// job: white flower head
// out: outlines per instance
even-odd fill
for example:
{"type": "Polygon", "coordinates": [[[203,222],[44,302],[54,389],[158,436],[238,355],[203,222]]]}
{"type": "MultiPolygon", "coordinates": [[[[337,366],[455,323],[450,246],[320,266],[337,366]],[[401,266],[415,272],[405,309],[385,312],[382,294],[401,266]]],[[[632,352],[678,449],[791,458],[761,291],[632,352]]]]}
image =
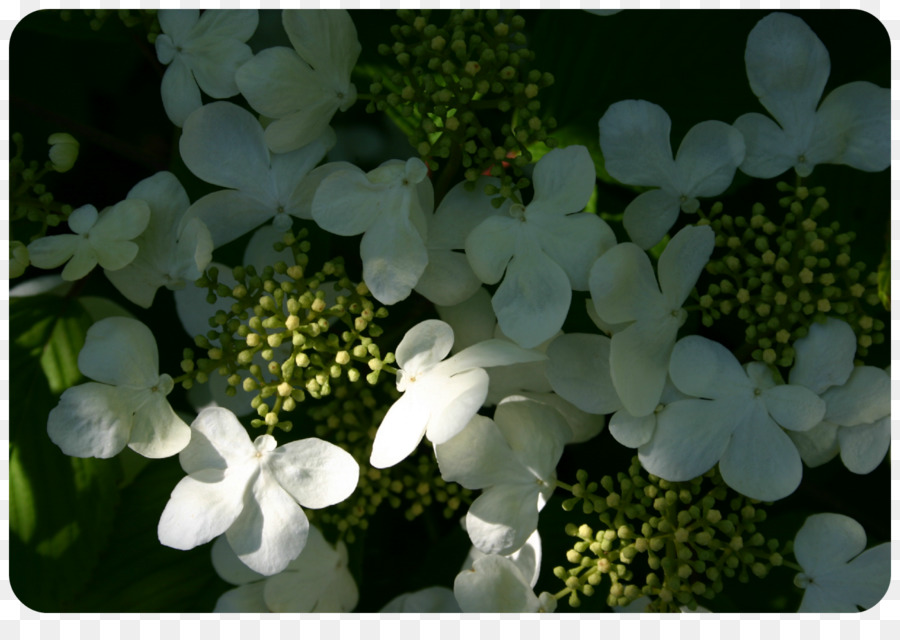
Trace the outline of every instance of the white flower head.
{"type": "Polygon", "coordinates": [[[67,222],[74,234],[60,234],[37,239],[27,246],[32,265],[45,269],[51,269],[67,263],[62,272],[63,279],[72,281],[82,279],[98,264],[105,269],[111,271],[123,268],[134,260],[138,252],[138,246],[133,240],[142,233],[149,223],[150,215],[149,205],[141,200],[127,199],[98,213],[97,209],[91,205],[82,206],[71,213],[67,222]]]}
{"type": "Polygon", "coordinates": [[[549,339],[559,332],[568,313],[573,290],[587,290],[589,270],[595,259],[615,244],[615,236],[607,224],[596,215],[582,212],[593,191],[595,180],[595,169],[588,150],[583,145],[553,150],[538,161],[533,173],[534,199],[527,207],[517,203],[510,204],[506,215],[491,215],[469,233],[465,245],[467,258],[478,279],[487,284],[501,283],[491,301],[503,333],[523,347],[532,348],[549,339]]]}
{"type": "Polygon", "coordinates": [[[445,442],[463,430],[485,401],[488,392],[489,378],[483,367],[498,366],[544,359],[543,354],[523,349],[512,343],[499,340],[488,340],[469,347],[444,361],[453,344],[453,331],[448,324],[438,320],[427,320],[411,328],[398,345],[395,356],[400,369],[397,375],[397,388],[404,393],[391,407],[379,427],[374,441],[370,462],[376,468],[390,467],[407,457],[425,436],[435,445],[445,442]]]}
{"type": "Polygon", "coordinates": [[[201,220],[187,218],[186,214],[189,204],[187,193],[174,175],[168,172],[161,172],[140,182],[128,194],[129,198],[146,202],[150,210],[150,218],[147,227],[134,241],[138,247],[137,257],[123,269],[105,271],[106,276],[119,291],[132,302],[146,308],[150,307],[159,287],[165,286],[171,290],[181,289],[198,278],[211,260],[213,245],[209,230],[201,220]]]}
{"type": "Polygon", "coordinates": [[[875,606],[886,593],[890,583],[890,544],[884,543],[866,550],[866,535],[862,526],[850,517],[833,513],[822,513],[808,517],[794,539],[794,554],[803,571],[795,576],[794,583],[805,591],[798,613],[854,613],[875,606]]]}
{"type": "Polygon", "coordinates": [[[670,141],[671,119],[660,106],[642,100],[624,100],[611,105],[599,122],[601,147],[607,170],[612,177],[625,184],[658,188],[643,192],[626,207],[623,222],[631,240],[645,250],[659,242],[674,224],[680,211],[695,213],[699,207],[699,198],[718,196],[730,186],[735,172],[744,159],[745,146],[740,132],[722,121],[707,121],[697,124],[687,132],[673,160],[670,141]]]}
{"type": "Polygon", "coordinates": [[[264,576],[279,573],[305,548],[310,523],[301,507],[322,508],[340,502],[351,494],[357,485],[359,468],[352,456],[338,447],[316,438],[307,438],[278,447],[273,436],[263,435],[251,441],[245,429],[230,411],[220,408],[209,408],[202,411],[192,425],[191,442],[178,456],[182,467],[188,474],[175,488],[159,522],[158,533],[161,544],[185,551],[203,544],[224,533],[230,546],[244,564],[264,576]]]}
{"type": "Polygon", "coordinates": [[[415,157],[406,161],[392,160],[367,173],[356,167],[342,163],[332,171],[326,164],[311,179],[325,175],[315,192],[312,204],[312,216],[318,225],[329,232],[344,236],[363,234],[360,250],[363,267],[363,279],[375,298],[388,306],[408,297],[424,272],[429,259],[426,247],[427,228],[426,215],[430,215],[433,207],[433,193],[425,164],[415,157]]]}
{"type": "Polygon", "coordinates": [[[266,146],[263,128],[250,112],[230,102],[214,102],[197,109],[186,119],[179,146],[182,159],[190,171],[206,182],[227,188],[202,197],[190,207],[188,217],[198,217],[209,227],[215,247],[219,247],[270,221],[283,233],[291,227],[293,217],[310,219],[309,202],[310,195],[304,188],[304,178],[324,157],[327,151],[334,143],[334,134],[328,127],[321,137],[290,153],[272,154],[266,146]]]}
{"type": "Polygon", "coordinates": [[[537,529],[538,515],[555,488],[555,470],[564,446],[571,434],[562,415],[549,405],[519,396],[511,396],[499,404],[493,420],[476,415],[463,430],[453,438],[434,447],[443,480],[456,482],[469,489],[483,489],[483,493],[472,504],[466,517],[466,529],[474,546],[484,553],[506,555],[517,551],[537,529]]]}
{"type": "Polygon", "coordinates": [[[793,15],[777,12],[764,17],[749,34],[745,54],[746,70],[751,89],[775,120],[758,113],[744,114],[733,125],[743,134],[747,147],[746,157],[739,169],[753,177],[772,178],[793,167],[800,177],[809,176],[817,164],[844,164],[865,171],[881,171],[890,164],[890,91],[868,82],[852,82],[838,87],[821,100],[830,71],[830,58],[825,46],[803,20],[793,15]]]}
{"type": "Polygon", "coordinates": [[[647,416],[656,409],[666,381],[670,356],[680,327],[684,324],[688,314],[681,308],[712,253],[716,236],[709,225],[684,228],[673,237],[659,258],[657,279],[646,253],[635,244],[622,242],[599,258],[591,269],[590,280],[591,295],[597,315],[608,324],[630,323],[627,327],[613,334],[610,345],[609,365],[612,382],[624,408],[635,417],[647,416]]]}
{"type": "Polygon", "coordinates": [[[158,353],[155,339],[149,329],[137,320],[123,317],[110,317],[97,322],[88,330],[83,347],[78,356],[78,366],[82,373],[96,381],[83,384],[67,389],[61,396],[59,405],[50,412],[47,429],[51,439],[65,454],[73,456],[107,458],[118,454],[126,445],[141,455],[152,458],[168,457],[184,449],[190,439],[190,429],[174,412],[166,399],[174,386],[171,376],[158,373],[158,353]]]}
{"type": "Polygon", "coordinates": [[[282,153],[300,148],[322,135],[337,110],[346,111],[356,100],[356,87],[349,81],[361,49],[351,17],[346,10],[283,10],[282,23],[294,49],[275,47],[261,51],[237,70],[236,80],[241,92],[256,111],[272,120],[265,132],[266,143],[273,152],[282,153]]]}
{"type": "Polygon", "coordinates": [[[252,570],[239,559],[224,536],[217,538],[211,550],[213,566],[222,579],[239,586],[221,595],[214,609],[216,613],[264,612],[287,613],[338,613],[351,611],[358,602],[358,589],[348,567],[348,553],[346,545],[340,540],[335,547],[329,544],[318,528],[310,526],[306,544],[302,552],[280,573],[267,577],[252,570]]]}
{"type": "Polygon", "coordinates": [[[162,64],[169,65],[163,77],[161,89],[162,99],[167,115],[175,125],[182,126],[189,115],[202,105],[200,90],[218,100],[231,97],[240,92],[234,78],[237,68],[252,57],[252,51],[246,42],[256,30],[258,23],[258,10],[207,10],[202,13],[195,9],[185,10],[161,10],[158,14],[162,33],[157,36],[155,43],[158,59],[162,64]]]}

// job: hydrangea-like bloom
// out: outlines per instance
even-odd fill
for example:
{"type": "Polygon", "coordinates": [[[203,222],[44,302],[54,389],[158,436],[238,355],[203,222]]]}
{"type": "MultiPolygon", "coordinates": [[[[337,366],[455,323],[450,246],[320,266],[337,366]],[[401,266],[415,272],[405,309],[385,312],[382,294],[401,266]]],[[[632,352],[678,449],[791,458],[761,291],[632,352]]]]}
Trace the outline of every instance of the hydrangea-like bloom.
{"type": "Polygon", "coordinates": [[[775,177],[793,167],[801,178],[810,175],[816,165],[825,163],[844,164],[865,171],[881,171],[890,164],[890,91],[868,82],[852,82],[838,87],[821,100],[830,71],[830,59],[826,47],[802,19],[786,13],[773,13],[760,20],[748,36],[745,57],[746,70],[751,89],[775,120],[758,113],[744,114],[733,125],[742,133],[747,146],[746,156],[740,168],[746,174],[761,178],[775,177]]]}
{"type": "Polygon", "coordinates": [[[322,135],[337,110],[345,111],[355,102],[357,93],[350,77],[361,49],[351,17],[346,10],[284,10],[281,21],[294,49],[275,47],[263,50],[237,70],[236,80],[241,92],[256,111],[273,120],[266,129],[265,138],[270,149],[277,153],[287,152],[304,146],[322,135]]]}
{"type": "Polygon", "coordinates": [[[485,401],[490,378],[483,368],[544,359],[543,354],[523,349],[512,343],[500,340],[488,340],[469,347],[444,360],[453,345],[454,335],[449,325],[439,320],[426,320],[408,331],[397,347],[396,359],[400,369],[397,375],[397,389],[405,393],[391,407],[379,427],[374,441],[370,462],[376,468],[390,467],[407,457],[425,436],[434,444],[444,443],[463,430],[485,401]]]}
{"type": "Polygon", "coordinates": [[[798,532],[794,541],[794,554],[803,571],[794,578],[795,585],[806,590],[798,612],[831,613],[857,613],[859,608],[866,609],[874,607],[885,594],[890,584],[890,544],[884,543],[866,550],[866,535],[862,526],[852,518],[836,513],[824,513],[810,516],[798,532]]]}
{"type": "Polygon", "coordinates": [[[751,498],[768,501],[780,499],[792,493],[799,485],[802,475],[802,462],[797,449],[782,428],[804,431],[815,426],[825,415],[825,403],[807,388],[797,385],[777,385],[769,366],[755,361],[742,368],[732,353],[720,344],[699,336],[689,336],[679,341],[672,350],[669,372],[672,381],[678,390],[693,398],[670,403],[657,415],[656,429],[650,441],[639,448],[638,452],[641,463],[649,472],[671,481],[689,480],[707,472],[717,461],[724,481],[735,490],[751,498]]]}
{"type": "Polygon", "coordinates": [[[821,396],[827,407],[823,421],[808,431],[789,434],[797,446],[804,461],[811,466],[817,466],[829,461],[840,451],[842,462],[850,471],[860,474],[870,473],[882,462],[890,445],[890,377],[887,371],[871,366],[854,366],[856,335],[847,323],[829,317],[824,323],[811,325],[807,336],[793,344],[796,353],[794,366],[789,377],[790,383],[803,385],[821,396]]]}
{"type": "Polygon", "coordinates": [[[127,199],[98,213],[97,209],[91,205],[82,206],[71,213],[67,222],[74,234],[60,234],[37,239],[27,246],[32,265],[45,269],[55,268],[67,262],[61,274],[63,279],[72,281],[82,279],[98,264],[105,269],[111,271],[123,268],[134,260],[138,252],[138,245],[132,240],[141,234],[149,223],[150,209],[147,203],[141,200],[127,199]]]}
{"type": "Polygon", "coordinates": [[[239,586],[221,595],[214,609],[216,613],[266,612],[285,613],[334,613],[351,611],[358,602],[358,589],[348,566],[347,546],[340,540],[334,548],[327,542],[318,528],[310,527],[306,545],[301,553],[283,571],[268,578],[250,569],[237,557],[224,536],[217,538],[212,548],[212,565],[223,580],[239,586]]]}
{"type": "MultiPolygon", "coordinates": [[[[363,266],[363,279],[375,298],[388,306],[408,297],[418,282],[428,263],[426,215],[433,210],[433,190],[427,175],[427,168],[421,160],[413,158],[406,161],[392,160],[367,173],[356,167],[343,163],[324,177],[316,190],[312,205],[312,216],[318,225],[329,232],[344,236],[363,234],[360,250],[363,266]]],[[[326,170],[324,165],[317,175],[326,170]]]]}
{"type": "Polygon", "coordinates": [[[350,495],[357,485],[359,468],[352,456],[338,447],[316,438],[307,438],[278,447],[272,435],[262,435],[252,442],[244,428],[230,411],[220,408],[209,408],[202,411],[192,425],[191,443],[178,456],[182,467],[188,474],[174,489],[158,525],[159,540],[164,545],[184,550],[206,543],[224,532],[231,548],[248,567],[263,575],[280,573],[306,546],[309,522],[301,507],[321,508],[338,503],[350,495]]]}
{"type": "Polygon", "coordinates": [[[643,100],[624,100],[611,105],[599,122],[601,148],[604,155],[606,169],[613,178],[625,184],[658,188],[641,193],[625,209],[623,223],[632,241],[645,250],[659,242],[674,224],[680,211],[695,213],[699,207],[698,198],[718,196],[730,186],[735,172],[744,158],[745,148],[741,133],[727,123],[707,120],[692,127],[685,136],[673,160],[671,146],[671,120],[665,111],[657,105],[643,100]]]}
{"type": "Polygon", "coordinates": [[[150,330],[137,320],[123,317],[110,317],[97,322],[88,330],[83,347],[78,356],[78,365],[81,372],[96,381],[69,388],[61,396],[59,405],[50,412],[47,427],[50,438],[67,456],[108,458],[117,454],[127,445],[139,454],[151,458],[169,457],[184,449],[191,437],[191,430],[174,412],[166,399],[174,386],[171,376],[158,373],[158,354],[156,342],[150,330]]]}
{"type": "Polygon", "coordinates": [[[213,245],[209,231],[202,220],[185,216],[189,203],[187,194],[177,178],[169,172],[161,172],[140,182],[128,194],[128,198],[141,200],[147,203],[151,213],[149,222],[145,230],[135,241],[139,249],[136,258],[123,269],[105,271],[106,276],[127,299],[145,308],[150,308],[158,287],[165,286],[172,290],[180,289],[198,279],[211,260],[213,245]]]}
{"type": "Polygon", "coordinates": [[[308,194],[302,186],[304,177],[321,161],[334,142],[334,133],[328,128],[322,136],[301,149],[283,154],[271,154],[266,146],[263,128],[251,113],[229,102],[216,102],[204,106],[194,112],[185,122],[179,146],[183,162],[196,176],[207,182],[227,188],[202,197],[190,207],[188,216],[200,218],[210,229],[215,247],[220,247],[270,220],[282,233],[291,227],[291,216],[310,219],[308,194]]]}
{"type": "Polygon", "coordinates": [[[522,397],[512,396],[499,403],[493,420],[476,415],[459,434],[444,443],[435,445],[435,453],[443,480],[460,483],[464,488],[485,490],[471,505],[466,517],[466,529],[474,546],[484,553],[506,555],[518,550],[536,530],[539,513],[555,488],[555,470],[565,444],[571,435],[563,417],[551,406],[522,397]]]}
{"type": "Polygon", "coordinates": [[[613,385],[626,410],[635,417],[647,416],[657,407],[666,381],[670,355],[679,330],[688,314],[681,308],[712,253],[716,236],[710,226],[684,227],[672,238],[658,260],[658,283],[647,254],[634,243],[621,243],[599,258],[591,269],[590,286],[593,303],[598,316],[608,324],[631,322],[628,327],[613,334],[610,347],[610,372],[613,385]]]}
{"type": "Polygon", "coordinates": [[[170,121],[181,127],[188,116],[202,104],[200,90],[213,98],[222,99],[234,96],[239,92],[235,79],[236,69],[252,57],[252,51],[246,42],[256,30],[258,23],[258,10],[205,10],[202,15],[195,9],[185,10],[162,10],[158,12],[162,33],[157,36],[155,43],[158,59],[163,64],[169,65],[163,77],[161,89],[163,104],[170,121]]]}
{"type": "Polygon", "coordinates": [[[471,231],[466,240],[466,254],[475,273],[483,283],[492,284],[502,281],[491,300],[503,334],[524,347],[532,348],[554,336],[562,327],[570,306],[572,290],[587,290],[589,268],[599,256],[615,244],[614,234],[607,224],[593,213],[580,213],[593,192],[595,181],[594,166],[587,149],[581,145],[555,149],[543,157],[535,166],[533,180],[535,196],[527,208],[515,202],[509,206],[508,215],[490,216],[471,231]]]}

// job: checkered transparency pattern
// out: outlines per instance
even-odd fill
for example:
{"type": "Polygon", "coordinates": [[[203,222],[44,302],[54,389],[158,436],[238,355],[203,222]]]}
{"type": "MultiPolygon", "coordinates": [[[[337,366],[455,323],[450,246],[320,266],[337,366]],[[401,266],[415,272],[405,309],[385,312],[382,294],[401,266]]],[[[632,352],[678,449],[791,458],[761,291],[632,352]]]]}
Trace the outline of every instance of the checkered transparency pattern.
{"type": "MultiPolygon", "coordinates": [[[[91,2],[23,0],[0,2],[0,137],[5,183],[0,211],[5,237],[0,238],[0,299],[0,537],[0,638],[90,640],[119,636],[122,640],[220,638],[274,639],[316,637],[328,640],[343,638],[366,640],[432,638],[443,640],[514,639],[646,638],[670,640],[720,638],[727,640],[740,638],[772,640],[801,637],[844,637],[886,640],[900,637],[900,526],[900,433],[897,421],[892,421],[891,476],[892,584],[885,598],[875,607],[858,615],[688,614],[677,616],[641,615],[577,615],[432,614],[412,615],[388,614],[271,615],[123,614],[40,614],[19,603],[9,583],[9,344],[8,159],[10,154],[9,103],[9,41],[16,23],[27,14],[42,9],[119,8],[174,9],[178,8],[279,9],[277,0],[231,0],[118,2],[109,0],[91,2]]],[[[892,53],[892,159],[900,162],[900,4],[890,0],[794,0],[789,2],[750,0],[615,0],[609,1],[535,0],[479,2],[468,0],[445,1],[303,0],[299,8],[465,8],[576,9],[860,9],[878,17],[891,35],[892,53]]],[[[892,248],[892,274],[900,272],[900,163],[892,168],[891,232],[892,248]]],[[[893,362],[900,359],[900,338],[892,340],[892,370],[900,378],[900,368],[893,362]]],[[[892,388],[892,415],[900,415],[900,384],[892,388]]],[[[892,291],[900,291],[897,280],[892,280],[892,291]]],[[[896,336],[895,324],[892,320],[891,336],[896,336]]]]}

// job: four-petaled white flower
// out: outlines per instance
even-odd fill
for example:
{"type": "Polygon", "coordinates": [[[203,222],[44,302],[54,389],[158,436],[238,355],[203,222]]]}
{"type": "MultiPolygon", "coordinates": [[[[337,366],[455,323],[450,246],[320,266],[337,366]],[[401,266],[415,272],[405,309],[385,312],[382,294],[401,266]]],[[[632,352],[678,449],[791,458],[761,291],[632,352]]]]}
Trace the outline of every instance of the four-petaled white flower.
{"type": "Polygon", "coordinates": [[[252,442],[243,426],[229,410],[209,407],[201,412],[191,426],[191,441],[178,457],[182,467],[188,474],[174,489],[158,524],[159,541],[164,545],[183,550],[194,548],[224,533],[232,549],[246,566],[263,575],[272,575],[284,570],[306,545],[309,522],[301,506],[316,509],[336,504],[350,495],[357,486],[359,468],[352,456],[339,447],[314,437],[278,446],[272,435],[261,435],[252,442]]]}
{"type": "Polygon", "coordinates": [[[396,359],[400,369],[397,374],[397,388],[404,393],[391,407],[379,427],[374,441],[370,462],[377,469],[395,465],[413,452],[424,435],[434,444],[442,444],[462,431],[484,403],[488,392],[489,378],[483,368],[545,359],[543,354],[521,348],[510,342],[499,340],[486,340],[465,349],[445,360],[453,345],[453,331],[448,324],[438,320],[426,320],[408,331],[397,347],[396,359]]]}
{"type": "Polygon", "coordinates": [[[141,200],[127,199],[98,213],[97,209],[91,205],[82,206],[71,213],[67,222],[74,234],[62,234],[42,237],[32,242],[28,247],[31,264],[43,269],[55,268],[67,262],[61,274],[63,279],[72,281],[82,279],[98,264],[105,269],[111,271],[123,268],[134,260],[138,252],[138,245],[132,240],[142,233],[149,223],[150,209],[147,203],[141,200]]]}
{"type": "Polygon", "coordinates": [[[875,606],[886,593],[890,583],[890,544],[884,543],[866,550],[866,535],[863,527],[851,517],[833,513],[822,513],[808,517],[794,539],[794,554],[803,571],[795,576],[794,583],[805,592],[798,612],[823,613],[854,613],[875,606]]]}
{"type": "Polygon", "coordinates": [[[348,566],[348,550],[342,540],[334,547],[327,542],[318,527],[310,527],[306,544],[302,552],[280,573],[267,577],[252,570],[239,559],[223,535],[216,539],[211,551],[213,567],[222,579],[238,586],[220,596],[213,611],[219,613],[273,612],[278,613],[326,613],[349,612],[357,605],[358,589],[348,566]]]}
{"type": "Polygon", "coordinates": [[[612,382],[625,409],[636,418],[653,413],[658,404],[666,381],[670,356],[680,327],[684,324],[688,314],[681,308],[711,255],[716,236],[710,226],[684,227],[672,238],[658,260],[658,283],[647,254],[634,243],[622,243],[606,252],[591,268],[590,289],[596,314],[607,324],[631,323],[624,329],[614,333],[611,340],[609,365],[612,382]]]}
{"type": "Polygon", "coordinates": [[[187,194],[177,178],[169,172],[161,172],[140,182],[128,194],[128,198],[146,202],[151,212],[149,223],[144,231],[135,241],[138,247],[137,257],[123,269],[105,271],[107,278],[129,300],[145,308],[150,308],[158,287],[165,286],[172,290],[181,289],[198,279],[211,260],[213,247],[210,233],[202,220],[185,216],[190,203],[187,194]]]}
{"type": "Polygon", "coordinates": [[[730,186],[735,172],[744,157],[745,148],[741,134],[730,125],[717,121],[700,122],[687,132],[673,160],[670,139],[671,121],[667,113],[658,105],[642,100],[627,100],[612,104],[599,122],[601,146],[607,171],[616,180],[629,185],[656,187],[637,196],[625,209],[623,223],[631,241],[646,250],[659,242],[674,224],[680,211],[695,213],[699,207],[699,198],[718,196],[730,186]]]}
{"type": "Polygon", "coordinates": [[[745,54],[746,70],[751,89],[775,120],[758,113],[744,114],[733,124],[743,135],[747,148],[746,156],[740,168],[745,174],[760,178],[773,178],[793,167],[800,177],[809,176],[817,164],[844,164],[865,171],[881,171],[890,165],[890,91],[868,82],[858,81],[839,86],[821,100],[830,71],[829,54],[824,45],[802,19],[786,13],[772,13],[758,22],[748,37],[745,54]]]}
{"type": "Polygon", "coordinates": [[[218,99],[229,98],[240,93],[234,78],[237,68],[252,57],[252,51],[246,42],[257,29],[258,10],[205,10],[202,15],[195,9],[185,10],[160,10],[158,14],[162,33],[157,36],[155,46],[159,62],[168,65],[162,81],[161,94],[166,113],[175,125],[182,126],[189,115],[202,105],[200,89],[209,96],[218,99]]]}
{"type": "Polygon", "coordinates": [[[535,166],[533,178],[535,196],[527,207],[517,203],[509,204],[508,215],[490,216],[471,231],[465,242],[466,254],[475,274],[486,284],[501,283],[491,300],[502,332],[523,347],[532,348],[551,338],[561,329],[568,312],[573,290],[587,290],[589,268],[599,256],[615,244],[615,237],[609,226],[595,214],[582,212],[594,189],[595,169],[587,148],[579,145],[550,151],[535,166]]]}
{"type": "Polygon", "coordinates": [[[364,234],[359,248],[363,264],[363,279],[375,298],[388,306],[408,297],[423,273],[428,262],[426,217],[433,209],[433,192],[425,164],[415,157],[406,161],[392,160],[367,173],[352,165],[340,162],[336,168],[325,164],[309,179],[321,179],[312,203],[312,216],[318,225],[329,232],[344,236],[364,234]]]}
{"type": "Polygon", "coordinates": [[[825,403],[809,389],[798,385],[776,384],[771,368],[762,363],[752,362],[742,368],[735,356],[720,344],[699,336],[689,336],[679,341],[672,350],[669,374],[676,388],[692,398],[671,402],[657,415],[655,431],[651,439],[637,450],[641,463],[649,472],[671,481],[683,481],[699,477],[718,462],[723,479],[731,488],[751,498],[773,502],[789,495],[799,486],[802,475],[802,462],[796,447],[782,428],[804,431],[815,426],[825,415],[825,403]]]}
{"type": "Polygon", "coordinates": [[[304,178],[323,158],[334,142],[334,134],[328,127],[321,137],[290,153],[271,154],[266,145],[263,128],[250,112],[229,102],[215,102],[199,108],[185,121],[179,147],[182,159],[189,170],[204,181],[227,188],[202,197],[191,206],[187,216],[200,218],[209,227],[216,249],[271,220],[282,233],[290,228],[294,217],[311,219],[309,195],[304,188],[304,178]]]}
{"type": "Polygon", "coordinates": [[[61,396],[59,405],[50,412],[47,427],[50,438],[65,454],[73,456],[107,458],[118,454],[126,445],[141,455],[151,458],[169,457],[184,449],[191,437],[191,430],[175,413],[165,398],[174,388],[171,376],[158,373],[158,354],[156,342],[150,330],[137,320],[123,317],[110,317],[97,322],[88,330],[83,347],[78,356],[78,366],[82,373],[96,381],[79,385],[66,390],[61,396]]]}
{"type": "Polygon", "coordinates": [[[238,69],[235,78],[242,94],[256,111],[273,120],[265,130],[265,139],[270,149],[277,153],[288,152],[304,146],[322,135],[336,110],[346,111],[356,100],[356,87],[349,81],[361,49],[355,27],[348,12],[344,10],[283,10],[282,23],[293,48],[275,47],[263,50],[238,69]]]}
{"type": "Polygon", "coordinates": [[[484,553],[506,555],[517,551],[536,530],[539,513],[555,489],[555,470],[564,446],[571,434],[562,415],[550,406],[521,396],[510,396],[498,405],[493,419],[475,415],[464,430],[448,441],[435,445],[435,452],[442,478],[449,482],[456,482],[469,489],[483,489],[483,493],[473,502],[466,516],[466,529],[474,546],[484,553]]]}

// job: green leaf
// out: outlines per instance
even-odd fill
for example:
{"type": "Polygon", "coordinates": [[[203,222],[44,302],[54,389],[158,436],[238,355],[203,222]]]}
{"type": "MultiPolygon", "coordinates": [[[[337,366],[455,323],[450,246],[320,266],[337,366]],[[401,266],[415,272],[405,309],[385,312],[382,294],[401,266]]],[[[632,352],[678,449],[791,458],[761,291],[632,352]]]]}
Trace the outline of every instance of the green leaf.
{"type": "Polygon", "coordinates": [[[68,458],[50,441],[46,431],[47,416],[58,400],[58,393],[81,379],[76,360],[91,319],[77,302],[52,296],[12,299],[10,305],[11,365],[10,449],[10,582],[19,599],[31,608],[41,611],[58,611],[64,609],[64,602],[86,582],[108,537],[118,493],[116,486],[120,473],[118,461],[68,458]]]}

